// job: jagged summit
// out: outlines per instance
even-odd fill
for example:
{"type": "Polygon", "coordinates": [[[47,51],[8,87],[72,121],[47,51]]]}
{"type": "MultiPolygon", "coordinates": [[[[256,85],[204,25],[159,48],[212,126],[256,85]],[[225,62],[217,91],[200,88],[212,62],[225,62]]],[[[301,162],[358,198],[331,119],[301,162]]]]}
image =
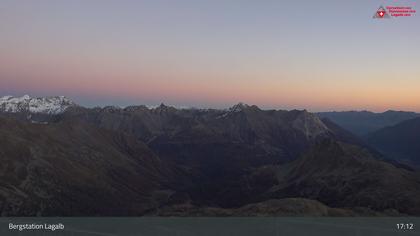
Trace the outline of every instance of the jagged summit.
{"type": "Polygon", "coordinates": [[[255,110],[259,110],[259,108],[255,105],[250,105],[240,102],[239,103],[233,106],[228,109],[231,112],[239,112],[250,109],[255,110]]]}
{"type": "Polygon", "coordinates": [[[172,106],[164,105],[166,104],[162,103],[157,107],[150,109],[155,112],[161,113],[174,112],[178,110],[178,109],[172,106]]]}
{"type": "Polygon", "coordinates": [[[157,108],[161,109],[165,109],[169,107],[170,106],[168,106],[163,103],[161,103],[157,108]]]}
{"type": "Polygon", "coordinates": [[[44,97],[34,98],[28,95],[25,95],[21,97],[5,96],[0,98],[0,112],[8,112],[12,113],[25,112],[33,113],[54,114],[59,114],[65,111],[67,108],[77,106],[74,102],[67,98],[63,96],[44,97]]]}

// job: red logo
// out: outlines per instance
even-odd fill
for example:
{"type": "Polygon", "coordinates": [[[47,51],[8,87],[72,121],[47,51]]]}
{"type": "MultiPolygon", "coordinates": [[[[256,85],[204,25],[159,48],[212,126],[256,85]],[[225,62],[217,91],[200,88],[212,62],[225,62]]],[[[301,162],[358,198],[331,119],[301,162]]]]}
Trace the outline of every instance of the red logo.
{"type": "Polygon", "coordinates": [[[379,19],[386,18],[390,18],[390,17],[386,10],[383,6],[380,6],[373,17],[374,18],[381,18],[379,19]]]}

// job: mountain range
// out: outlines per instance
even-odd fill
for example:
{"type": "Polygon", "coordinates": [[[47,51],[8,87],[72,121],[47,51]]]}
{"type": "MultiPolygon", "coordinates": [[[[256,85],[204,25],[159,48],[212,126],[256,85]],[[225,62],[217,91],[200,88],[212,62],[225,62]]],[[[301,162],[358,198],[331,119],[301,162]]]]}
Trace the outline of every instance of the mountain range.
{"type": "Polygon", "coordinates": [[[370,134],[366,137],[366,141],[373,147],[374,147],[388,157],[399,161],[404,163],[411,164],[420,165],[420,146],[417,144],[420,139],[420,118],[415,118],[413,119],[407,120],[395,125],[384,128],[370,134]]]}
{"type": "Polygon", "coordinates": [[[89,108],[82,107],[63,97],[41,98],[19,98],[7,97],[0,100],[0,210],[3,216],[120,216],[142,215],[173,216],[257,216],[292,215],[333,216],[420,215],[420,179],[419,172],[411,168],[384,160],[382,154],[365,141],[328,119],[322,119],[317,115],[304,110],[263,110],[257,107],[240,103],[228,109],[179,109],[162,104],[154,109],[144,106],[89,108]]]}
{"type": "Polygon", "coordinates": [[[25,95],[21,97],[5,96],[0,99],[0,111],[3,112],[18,113],[16,112],[23,113],[31,113],[54,114],[58,114],[64,112],[68,108],[77,105],[69,99],[63,96],[50,97],[40,98],[33,98],[28,95],[25,95]]]}
{"type": "Polygon", "coordinates": [[[365,136],[386,127],[395,125],[406,120],[412,119],[418,117],[420,117],[420,113],[401,111],[394,111],[390,110],[382,113],[376,113],[368,111],[356,111],[334,112],[323,112],[316,114],[322,118],[327,118],[334,122],[345,129],[359,136],[365,136]]]}

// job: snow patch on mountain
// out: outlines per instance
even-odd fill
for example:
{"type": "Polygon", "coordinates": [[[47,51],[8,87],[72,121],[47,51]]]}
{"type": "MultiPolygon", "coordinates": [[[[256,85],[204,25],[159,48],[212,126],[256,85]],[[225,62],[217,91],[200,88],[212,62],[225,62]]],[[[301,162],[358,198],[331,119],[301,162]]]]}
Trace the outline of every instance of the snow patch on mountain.
{"type": "Polygon", "coordinates": [[[78,106],[74,102],[67,98],[63,96],[33,98],[28,95],[25,95],[21,97],[5,96],[0,98],[0,112],[18,113],[19,112],[39,113],[46,114],[59,114],[64,112],[67,108],[74,106],[78,106]]]}

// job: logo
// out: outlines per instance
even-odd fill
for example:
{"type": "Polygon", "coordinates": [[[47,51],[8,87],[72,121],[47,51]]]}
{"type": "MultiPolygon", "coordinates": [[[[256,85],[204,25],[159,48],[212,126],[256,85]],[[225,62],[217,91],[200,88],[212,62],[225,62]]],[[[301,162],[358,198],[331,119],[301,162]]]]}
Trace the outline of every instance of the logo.
{"type": "Polygon", "coordinates": [[[394,17],[393,18],[401,17],[405,17],[414,16],[414,15],[416,12],[417,11],[410,6],[385,6],[387,7],[380,6],[372,18],[381,19],[394,17]]]}
{"type": "Polygon", "coordinates": [[[374,15],[373,18],[380,18],[378,19],[390,18],[390,16],[386,10],[383,6],[380,6],[374,15]]]}

